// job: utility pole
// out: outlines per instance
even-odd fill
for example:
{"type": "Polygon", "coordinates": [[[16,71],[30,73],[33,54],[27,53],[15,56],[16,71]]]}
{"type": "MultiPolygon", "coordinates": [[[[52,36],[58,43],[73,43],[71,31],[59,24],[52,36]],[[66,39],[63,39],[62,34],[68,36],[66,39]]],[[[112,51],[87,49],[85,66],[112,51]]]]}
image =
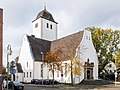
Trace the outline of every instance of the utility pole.
{"type": "Polygon", "coordinates": [[[3,53],[2,55],[3,49],[3,9],[0,8],[0,90],[2,90],[2,59],[3,53]]]}

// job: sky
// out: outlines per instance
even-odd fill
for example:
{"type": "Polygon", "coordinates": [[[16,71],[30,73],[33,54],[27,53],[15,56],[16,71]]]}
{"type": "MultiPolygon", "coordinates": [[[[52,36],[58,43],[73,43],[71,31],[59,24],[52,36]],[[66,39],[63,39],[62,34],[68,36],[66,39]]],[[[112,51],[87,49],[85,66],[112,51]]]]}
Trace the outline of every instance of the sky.
{"type": "Polygon", "coordinates": [[[120,0],[0,0],[0,9],[1,7],[4,11],[3,31],[3,65],[6,66],[7,57],[6,59],[7,53],[7,48],[8,44],[10,44],[12,48],[12,54],[13,55],[9,56],[9,61],[15,60],[14,59],[18,56],[19,56],[20,49],[22,42],[23,35],[26,34],[31,35],[32,33],[32,22],[36,17],[39,12],[44,9],[44,3],[46,3],[47,10],[52,14],[55,21],[58,22],[58,38],[77,32],[81,30],[83,30],[88,27],[92,27],[93,26],[106,29],[107,28],[111,28],[115,30],[120,30],[120,0]]]}

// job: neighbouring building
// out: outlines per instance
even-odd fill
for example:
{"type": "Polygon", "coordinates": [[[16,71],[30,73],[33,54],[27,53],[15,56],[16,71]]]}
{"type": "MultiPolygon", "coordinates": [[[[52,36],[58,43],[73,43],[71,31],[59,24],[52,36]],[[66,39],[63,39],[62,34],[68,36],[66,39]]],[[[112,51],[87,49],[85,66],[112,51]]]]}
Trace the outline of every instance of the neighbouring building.
{"type": "Polygon", "coordinates": [[[116,70],[116,66],[114,62],[110,61],[109,62],[104,68],[106,72],[106,73],[110,74],[114,74],[116,70]]]}
{"type": "MultiPolygon", "coordinates": [[[[93,44],[91,34],[91,32],[87,30],[80,31],[78,32],[67,36],[59,39],[57,39],[57,26],[58,24],[54,19],[51,13],[49,13],[44,7],[44,10],[40,11],[35,19],[32,23],[33,27],[33,34],[30,36],[26,34],[24,35],[20,51],[19,59],[18,63],[20,63],[22,67],[23,72],[23,79],[21,74],[17,76],[17,80],[20,80],[19,78],[22,78],[21,80],[24,80],[21,82],[29,82],[33,79],[52,79],[52,75],[47,66],[48,65],[43,65],[43,62],[46,52],[48,52],[50,49],[51,51],[60,46],[64,46],[64,48],[68,47],[65,45],[67,44],[68,46],[71,42],[75,42],[74,45],[74,54],[75,56],[79,56],[80,59],[83,63],[82,72],[81,76],[74,76],[74,82],[77,83],[78,83],[85,79],[98,79],[98,61],[96,51],[93,44]]],[[[64,60],[66,61],[63,61],[62,65],[66,67],[64,67],[63,66],[63,71],[55,71],[55,79],[60,82],[67,83],[71,83],[71,78],[70,73],[64,74],[66,69],[67,64],[69,63],[69,60],[64,60]]],[[[66,48],[64,52],[66,54],[67,54],[67,50],[66,48]]]]}

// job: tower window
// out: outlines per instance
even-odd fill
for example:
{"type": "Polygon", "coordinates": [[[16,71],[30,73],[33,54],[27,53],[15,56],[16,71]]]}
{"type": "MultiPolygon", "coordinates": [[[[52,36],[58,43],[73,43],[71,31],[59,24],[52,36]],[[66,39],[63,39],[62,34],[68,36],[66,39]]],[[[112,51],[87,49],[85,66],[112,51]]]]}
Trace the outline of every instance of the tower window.
{"type": "Polygon", "coordinates": [[[52,23],[50,26],[50,29],[52,29],[52,23]]]}
{"type": "Polygon", "coordinates": [[[38,23],[36,23],[35,26],[36,29],[38,27],[38,23]]]}
{"type": "Polygon", "coordinates": [[[47,28],[49,28],[49,24],[47,22],[47,28]]]}

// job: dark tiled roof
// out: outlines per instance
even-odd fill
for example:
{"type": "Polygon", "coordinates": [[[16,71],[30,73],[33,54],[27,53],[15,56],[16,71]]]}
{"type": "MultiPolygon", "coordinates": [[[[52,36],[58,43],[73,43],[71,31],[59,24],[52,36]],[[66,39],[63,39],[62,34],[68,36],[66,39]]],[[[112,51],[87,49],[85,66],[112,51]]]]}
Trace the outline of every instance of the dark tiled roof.
{"type": "Polygon", "coordinates": [[[22,67],[20,63],[16,63],[18,73],[23,73],[22,67]]]}
{"type": "Polygon", "coordinates": [[[54,21],[56,20],[54,20],[52,14],[50,13],[45,9],[40,12],[38,14],[35,20],[34,21],[40,18],[40,17],[48,20],[53,22],[58,23],[54,21]]]}
{"type": "Polygon", "coordinates": [[[54,50],[55,48],[62,47],[64,48],[64,54],[67,54],[68,50],[68,48],[67,50],[68,45],[72,45],[72,49],[73,49],[75,53],[74,54],[77,52],[75,51],[77,47],[80,43],[82,39],[83,35],[83,31],[81,31],[76,33],[75,33],[71,35],[61,38],[51,42],[52,41],[49,41],[33,37],[34,36],[27,36],[30,43],[31,48],[35,61],[41,61],[42,60],[42,56],[41,52],[45,53],[44,54],[50,50],[54,50]]]}
{"type": "Polygon", "coordinates": [[[45,53],[44,54],[50,50],[50,48],[51,42],[46,40],[41,39],[33,37],[34,36],[27,36],[30,44],[33,55],[35,60],[38,61],[42,60],[42,56],[41,52],[45,53]]]}

